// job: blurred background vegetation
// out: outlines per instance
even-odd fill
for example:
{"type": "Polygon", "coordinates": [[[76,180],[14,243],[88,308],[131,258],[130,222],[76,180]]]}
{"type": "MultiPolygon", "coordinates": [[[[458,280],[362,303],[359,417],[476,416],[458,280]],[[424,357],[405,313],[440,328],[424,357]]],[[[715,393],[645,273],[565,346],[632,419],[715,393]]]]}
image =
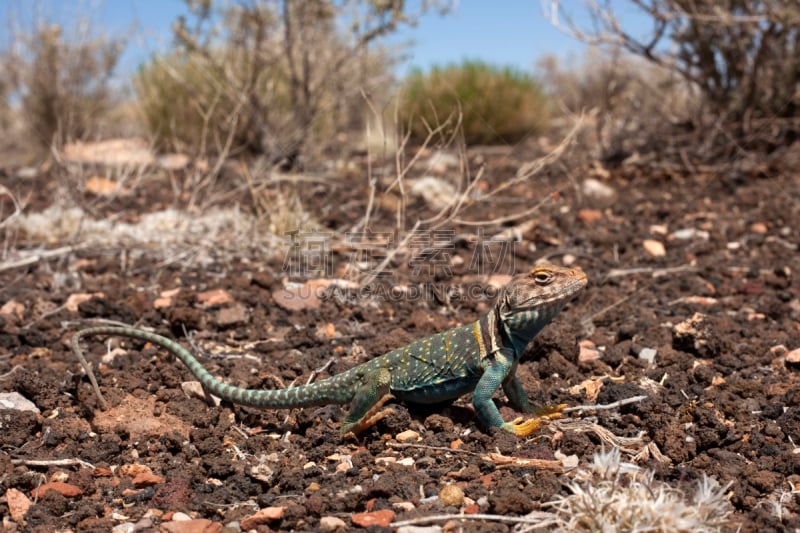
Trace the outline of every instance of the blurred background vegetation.
{"type": "Polygon", "coordinates": [[[160,151],[226,158],[246,154],[261,156],[273,164],[310,169],[324,161],[327,154],[364,151],[366,130],[378,130],[410,143],[454,139],[463,144],[515,144],[561,131],[570,118],[582,114],[592,117],[586,148],[604,161],[618,161],[643,150],[698,161],[728,157],[740,150],[772,151],[796,139],[800,93],[800,8],[794,0],[629,0],[630,7],[642,10],[651,21],[651,31],[638,40],[625,30],[608,2],[569,3],[572,14],[556,1],[547,3],[552,19],[561,29],[592,46],[582,61],[566,62],[553,56],[540,57],[535,74],[473,60],[411,72],[398,80],[393,69],[402,51],[387,44],[387,38],[431,14],[446,14],[451,7],[447,1],[422,3],[415,12],[400,0],[225,1],[185,0],[188,13],[173,22],[172,49],[143,62],[123,91],[114,80],[119,59],[127,44],[127,36],[106,36],[85,23],[68,29],[42,21],[15,33],[0,52],[0,124],[7,144],[26,154],[28,164],[61,148],[66,142],[132,135],[144,136],[160,151]],[[576,9],[593,22],[584,26],[571,21],[576,9]]]}

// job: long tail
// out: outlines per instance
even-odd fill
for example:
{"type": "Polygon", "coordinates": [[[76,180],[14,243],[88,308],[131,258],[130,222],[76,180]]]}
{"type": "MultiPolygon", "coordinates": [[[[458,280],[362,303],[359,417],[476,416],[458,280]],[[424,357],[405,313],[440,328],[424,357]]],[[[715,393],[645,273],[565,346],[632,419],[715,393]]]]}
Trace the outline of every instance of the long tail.
{"type": "Polygon", "coordinates": [[[100,390],[92,368],[84,356],[79,344],[82,338],[97,335],[109,335],[133,338],[152,343],[166,350],[181,360],[207,391],[216,396],[239,405],[267,408],[286,408],[303,407],[328,403],[347,403],[351,395],[347,393],[348,389],[345,385],[347,372],[318,383],[286,389],[264,390],[247,389],[230,385],[219,380],[209,373],[191,353],[178,343],[160,335],[133,328],[108,326],[85,328],[75,333],[71,340],[72,350],[82,365],[104,409],[108,406],[100,390]]]}

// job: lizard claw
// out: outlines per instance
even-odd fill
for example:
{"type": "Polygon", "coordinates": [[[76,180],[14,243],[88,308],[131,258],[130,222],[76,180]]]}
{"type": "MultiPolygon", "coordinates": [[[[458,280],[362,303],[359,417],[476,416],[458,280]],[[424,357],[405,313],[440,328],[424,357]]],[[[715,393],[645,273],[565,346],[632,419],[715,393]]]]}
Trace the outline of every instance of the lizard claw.
{"type": "Polygon", "coordinates": [[[563,417],[562,411],[569,406],[566,404],[560,404],[556,405],[550,406],[545,406],[537,409],[532,412],[537,418],[541,417],[549,420],[561,418],[563,417]]]}
{"type": "Polygon", "coordinates": [[[512,433],[518,437],[526,437],[538,430],[542,419],[536,418],[525,420],[521,417],[520,417],[512,421],[504,423],[502,428],[512,433]]]}
{"type": "Polygon", "coordinates": [[[364,431],[387,416],[393,414],[395,411],[391,408],[386,408],[373,415],[368,418],[357,423],[348,425],[343,427],[342,431],[344,438],[349,440],[356,439],[358,434],[364,431]]]}
{"type": "Polygon", "coordinates": [[[535,412],[536,417],[524,421],[521,416],[512,421],[504,423],[502,428],[513,433],[519,437],[526,437],[538,430],[543,421],[561,418],[563,416],[561,412],[568,406],[565,404],[561,404],[554,406],[550,406],[539,409],[535,412]]]}

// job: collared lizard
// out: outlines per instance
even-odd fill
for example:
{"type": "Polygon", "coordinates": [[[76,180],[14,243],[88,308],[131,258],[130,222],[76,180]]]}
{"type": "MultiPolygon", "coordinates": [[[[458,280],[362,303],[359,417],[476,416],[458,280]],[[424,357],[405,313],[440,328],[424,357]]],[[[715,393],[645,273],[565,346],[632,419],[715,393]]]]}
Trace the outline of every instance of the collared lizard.
{"type": "Polygon", "coordinates": [[[361,432],[384,416],[385,411],[378,412],[388,399],[427,404],[451,400],[470,392],[478,419],[484,426],[502,428],[519,436],[527,436],[537,430],[542,419],[559,417],[565,405],[537,408],[531,404],[516,374],[519,359],[525,348],[538,333],[588,281],[581,269],[545,265],[535,267],[527,273],[515,276],[500,292],[497,302],[487,314],[475,322],[424,338],[321,381],[287,389],[264,390],[246,389],[226,384],[210,374],[190,352],[174,341],[156,334],[129,327],[100,326],[79,330],[72,338],[72,348],[88,375],[101,401],[105,405],[94,375],[79,346],[80,338],[96,335],[115,335],[150,342],[170,352],[182,361],[208,392],[235,404],[265,408],[290,408],[349,403],[351,407],[340,428],[343,434],[361,432]],[[524,413],[533,413],[535,418],[524,420],[520,417],[508,423],[503,420],[491,396],[501,386],[513,407],[524,413]]]}

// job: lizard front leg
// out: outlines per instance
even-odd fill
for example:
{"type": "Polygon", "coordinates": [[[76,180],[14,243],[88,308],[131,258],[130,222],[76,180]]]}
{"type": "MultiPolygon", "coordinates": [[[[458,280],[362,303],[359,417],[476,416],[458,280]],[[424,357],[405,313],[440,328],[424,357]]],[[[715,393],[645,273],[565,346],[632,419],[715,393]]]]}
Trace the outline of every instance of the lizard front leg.
{"type": "Polygon", "coordinates": [[[473,404],[480,422],[489,427],[500,427],[521,437],[528,436],[538,429],[541,419],[535,419],[524,421],[521,417],[509,422],[505,422],[491,398],[492,394],[513,374],[514,362],[501,352],[496,352],[483,359],[482,364],[483,373],[473,393],[473,404]]]}
{"type": "Polygon", "coordinates": [[[356,435],[374,424],[392,412],[391,408],[379,411],[383,404],[393,398],[390,392],[391,374],[388,368],[382,367],[363,375],[351,403],[351,407],[342,424],[341,431],[342,435],[356,435]]]}
{"type": "Polygon", "coordinates": [[[522,412],[534,414],[537,418],[550,419],[561,418],[561,412],[567,407],[567,404],[560,404],[552,406],[537,407],[530,403],[528,396],[516,375],[514,368],[503,383],[502,387],[512,407],[522,412]]]}

